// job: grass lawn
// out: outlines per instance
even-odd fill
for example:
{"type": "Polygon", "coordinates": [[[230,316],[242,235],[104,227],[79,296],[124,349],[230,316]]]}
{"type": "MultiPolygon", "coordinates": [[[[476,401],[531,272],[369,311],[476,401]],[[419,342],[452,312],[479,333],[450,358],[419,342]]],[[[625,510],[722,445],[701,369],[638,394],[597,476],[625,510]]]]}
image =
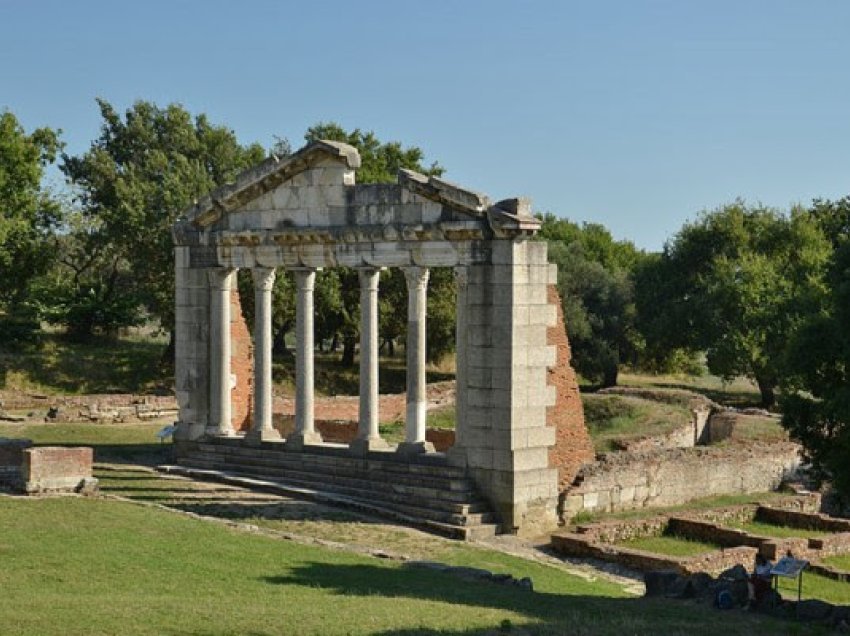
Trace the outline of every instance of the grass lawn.
{"type": "Polygon", "coordinates": [[[822,537],[829,534],[828,532],[784,526],[762,522],[754,521],[743,523],[737,523],[733,521],[725,522],[723,525],[740,529],[755,535],[779,538],[815,538],[822,537]]]}
{"type": "Polygon", "coordinates": [[[162,423],[121,424],[69,423],[54,424],[42,423],[8,424],[1,423],[0,428],[0,437],[25,438],[31,439],[36,445],[82,445],[94,447],[95,462],[130,462],[142,464],[151,464],[162,463],[169,460],[172,448],[170,443],[160,444],[154,435],[163,427],[162,423]]]}
{"type": "MultiPolygon", "coordinates": [[[[481,582],[468,582],[444,573],[404,569],[397,563],[283,541],[128,503],[84,498],[1,498],[0,503],[0,560],[0,624],[6,634],[479,634],[507,632],[553,634],[716,634],[716,610],[684,603],[626,598],[610,583],[590,582],[532,562],[523,568],[512,557],[492,556],[492,565],[516,575],[534,576],[535,593],[481,582]]],[[[812,628],[738,612],[724,614],[723,634],[773,633],[810,634],[812,628]]]]}
{"type": "Polygon", "coordinates": [[[648,509],[644,508],[610,513],[590,513],[582,512],[573,519],[573,524],[582,524],[607,520],[640,518],[656,514],[671,514],[746,504],[758,502],[768,503],[772,500],[787,497],[786,493],[769,491],[771,492],[731,495],[721,495],[697,499],[680,505],[648,509]]]}
{"type": "Polygon", "coordinates": [[[726,405],[738,407],[745,407],[758,406],[760,402],[760,395],[755,383],[745,378],[739,378],[728,382],[719,377],[707,374],[699,376],[675,375],[656,375],[628,372],[624,371],[619,374],[618,383],[622,386],[629,386],[686,389],[700,393],[713,400],[726,405]]]}
{"type": "Polygon", "coordinates": [[[718,550],[720,546],[676,536],[666,535],[643,537],[621,542],[619,546],[675,557],[690,557],[718,550]]]}
{"type": "Polygon", "coordinates": [[[162,337],[145,336],[117,338],[96,337],[86,343],[76,342],[59,333],[43,333],[37,342],[21,344],[12,350],[0,348],[0,389],[48,394],[139,393],[168,389],[173,383],[171,368],[160,363],[168,342],[162,337]]]}
{"type": "Polygon", "coordinates": [[[651,436],[662,435],[688,423],[692,419],[688,407],[623,396],[598,394],[582,394],[586,423],[596,451],[603,452],[622,449],[625,442],[651,436]]]}

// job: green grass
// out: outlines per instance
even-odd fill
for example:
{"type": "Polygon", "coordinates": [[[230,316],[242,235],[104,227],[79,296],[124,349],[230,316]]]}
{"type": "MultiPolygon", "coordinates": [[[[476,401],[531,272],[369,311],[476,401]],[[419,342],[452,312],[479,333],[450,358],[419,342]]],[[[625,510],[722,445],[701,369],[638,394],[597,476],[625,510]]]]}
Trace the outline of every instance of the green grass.
{"type": "Polygon", "coordinates": [[[758,536],[764,536],[776,538],[816,538],[826,536],[828,532],[797,528],[756,521],[741,523],[737,523],[733,521],[724,522],[723,526],[737,528],[758,536]]]}
{"type": "Polygon", "coordinates": [[[167,390],[173,383],[171,368],[160,363],[167,344],[161,337],[124,337],[120,338],[96,337],[87,342],[76,342],[58,333],[43,333],[37,342],[23,344],[13,350],[0,348],[0,389],[47,394],[126,393],[138,393],[167,390]]]}
{"type": "Polygon", "coordinates": [[[28,424],[0,424],[0,437],[25,438],[30,439],[37,445],[61,445],[68,446],[81,445],[94,447],[95,461],[102,462],[132,462],[142,464],[154,464],[170,460],[172,447],[170,443],[161,444],[154,435],[162,428],[162,423],[124,424],[96,424],[90,423],[28,424]]]}
{"type": "MultiPolygon", "coordinates": [[[[833,580],[815,573],[805,571],[803,575],[801,599],[818,599],[840,605],[850,604],[850,583],[833,580]]],[[[797,600],[798,584],[797,580],[779,578],[779,590],[784,599],[797,600]]]]}
{"type": "MultiPolygon", "coordinates": [[[[231,530],[219,525],[120,502],[79,498],[4,499],[0,508],[0,557],[3,563],[0,573],[0,624],[8,634],[446,634],[482,635],[507,630],[532,634],[715,634],[715,609],[677,602],[627,598],[611,584],[587,581],[552,568],[497,554],[474,557],[472,551],[462,551],[456,560],[534,578],[535,593],[481,582],[468,582],[444,573],[403,569],[400,564],[231,530]]],[[[810,628],[738,612],[724,614],[723,633],[811,633],[810,628]]]]}
{"type": "Polygon", "coordinates": [[[850,571],[850,554],[844,554],[840,555],[835,555],[822,559],[823,563],[825,564],[844,571],[850,571]]]}
{"type": "Polygon", "coordinates": [[[651,436],[662,435],[688,423],[692,417],[687,407],[616,395],[592,394],[583,394],[582,398],[587,427],[597,452],[604,452],[622,449],[627,442],[651,436]]]}
{"type": "Polygon", "coordinates": [[[700,393],[713,400],[722,404],[737,407],[747,407],[760,406],[760,394],[755,384],[747,378],[737,378],[732,381],[725,381],[721,378],[708,374],[699,376],[681,375],[656,375],[623,371],[619,374],[618,381],[621,386],[629,386],[684,389],[700,393]]]}
{"type": "Polygon", "coordinates": [[[593,513],[583,512],[580,523],[588,523],[609,520],[642,518],[651,515],[669,515],[673,514],[754,503],[768,502],[772,500],[787,497],[787,493],[775,492],[771,492],[731,495],[721,495],[697,499],[680,505],[654,508],[649,509],[645,508],[609,513],[593,513]]]}
{"type": "Polygon", "coordinates": [[[787,441],[789,437],[787,430],[783,428],[779,420],[772,418],[757,416],[738,416],[731,440],[744,441],[757,441],[768,442],[787,441]]]}
{"type": "Polygon", "coordinates": [[[720,546],[676,536],[665,535],[650,537],[642,537],[621,542],[617,545],[629,548],[667,556],[682,557],[690,557],[718,550],[720,546]]]}

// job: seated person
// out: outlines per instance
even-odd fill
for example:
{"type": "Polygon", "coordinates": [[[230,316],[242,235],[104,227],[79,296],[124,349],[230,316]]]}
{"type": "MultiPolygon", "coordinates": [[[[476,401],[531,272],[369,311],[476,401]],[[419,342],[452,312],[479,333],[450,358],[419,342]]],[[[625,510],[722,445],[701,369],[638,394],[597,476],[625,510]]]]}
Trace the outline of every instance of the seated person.
{"type": "Polygon", "coordinates": [[[750,576],[748,583],[749,599],[751,606],[755,606],[760,603],[766,594],[771,588],[771,571],[774,565],[760,553],[756,553],[754,573],[750,576]]]}

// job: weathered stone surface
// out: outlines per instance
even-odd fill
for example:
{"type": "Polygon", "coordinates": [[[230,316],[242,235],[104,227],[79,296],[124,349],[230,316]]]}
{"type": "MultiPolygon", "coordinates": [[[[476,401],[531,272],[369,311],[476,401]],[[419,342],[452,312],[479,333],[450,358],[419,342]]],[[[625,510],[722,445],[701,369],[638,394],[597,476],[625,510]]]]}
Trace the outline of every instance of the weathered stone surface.
{"type": "Polygon", "coordinates": [[[30,494],[60,491],[79,491],[84,488],[90,490],[97,481],[92,478],[93,450],[88,447],[33,447],[24,450],[21,468],[21,475],[25,491],[30,494]]]}

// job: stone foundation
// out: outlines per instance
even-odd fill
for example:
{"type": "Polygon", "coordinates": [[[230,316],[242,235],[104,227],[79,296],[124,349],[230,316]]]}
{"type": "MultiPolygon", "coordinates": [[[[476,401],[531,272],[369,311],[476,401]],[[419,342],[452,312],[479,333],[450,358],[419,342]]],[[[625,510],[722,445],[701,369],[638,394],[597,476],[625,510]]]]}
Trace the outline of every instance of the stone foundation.
{"type": "Polygon", "coordinates": [[[573,486],[563,494],[562,518],[569,519],[581,511],[610,512],[656,506],[678,505],[694,499],[723,494],[745,494],[774,490],[800,466],[799,445],[785,442],[770,444],[733,445],[721,447],[700,447],[689,449],[670,449],[640,453],[609,453],[600,460],[584,466],[579,473],[573,486]]]}

